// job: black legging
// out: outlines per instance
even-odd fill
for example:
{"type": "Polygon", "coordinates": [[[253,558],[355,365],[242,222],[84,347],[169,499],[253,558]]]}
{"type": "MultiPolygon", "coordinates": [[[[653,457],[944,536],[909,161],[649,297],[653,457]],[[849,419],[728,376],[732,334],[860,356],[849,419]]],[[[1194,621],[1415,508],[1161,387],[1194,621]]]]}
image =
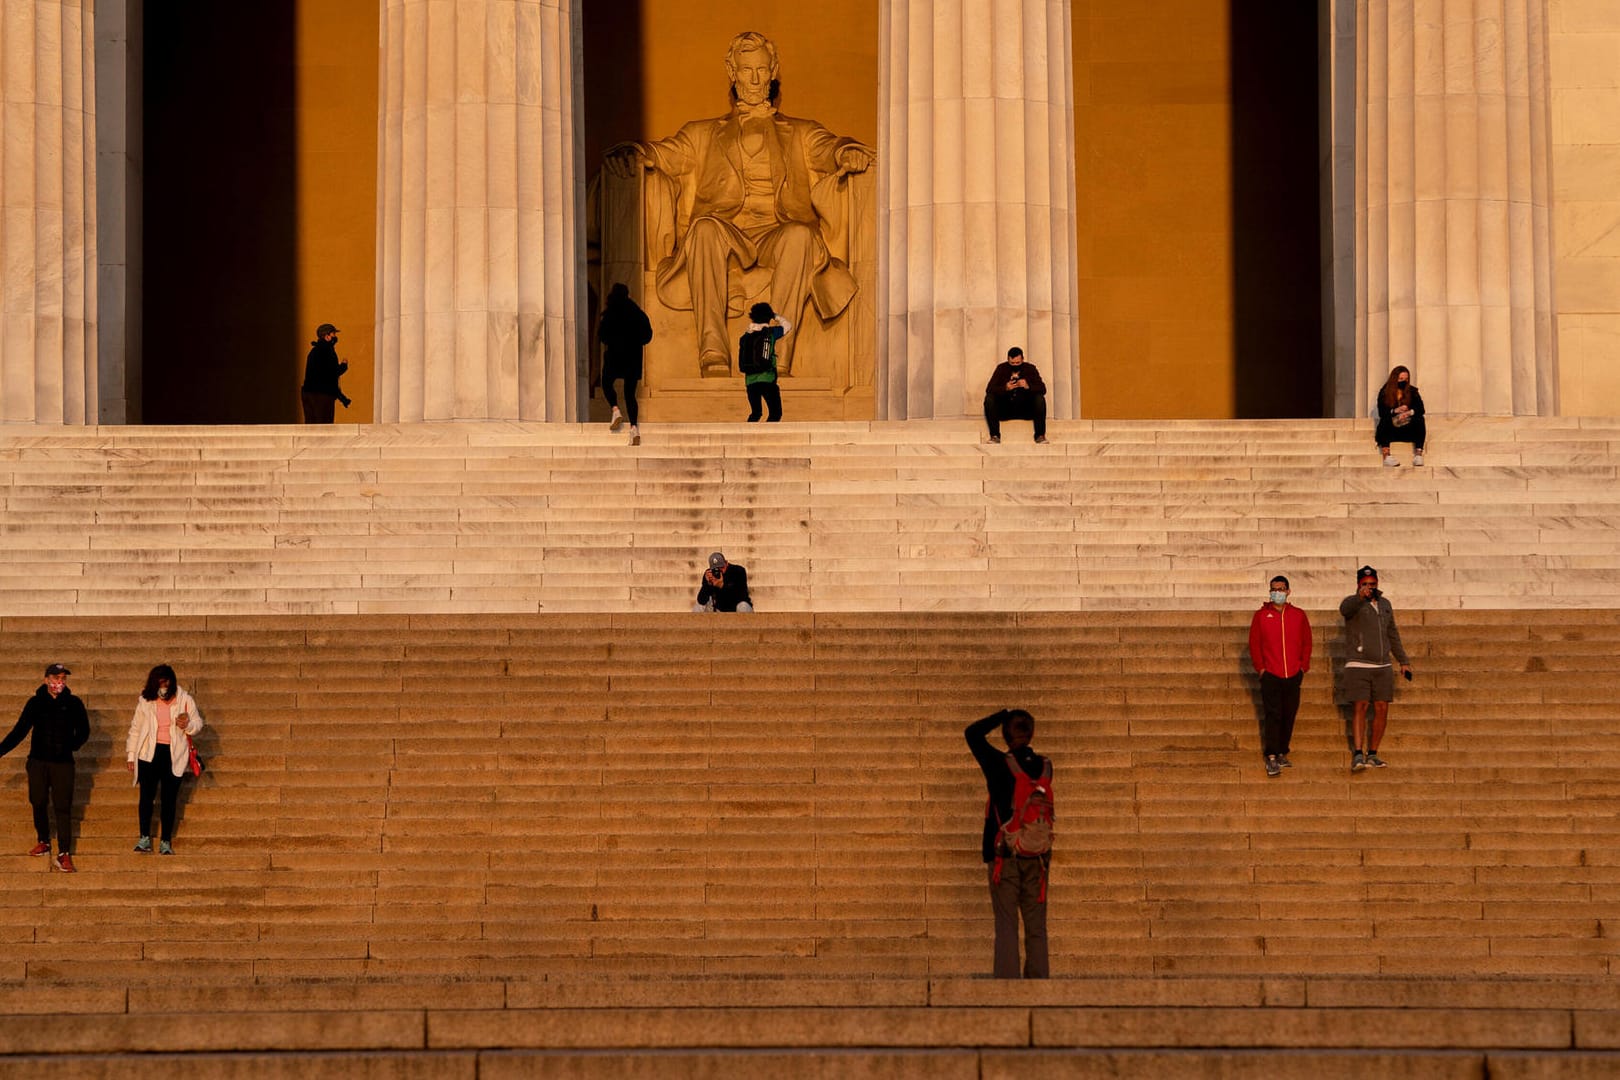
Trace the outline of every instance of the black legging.
{"type": "MultiPolygon", "coordinates": [[[[638,422],[638,413],[636,395],[637,377],[623,377],[625,404],[624,413],[631,425],[636,426],[638,422]]],[[[617,378],[604,375],[601,386],[604,398],[610,407],[617,407],[619,403],[612,385],[617,378]]]]}
{"type": "Polygon", "coordinates": [[[161,788],[160,824],[162,841],[172,841],[176,815],[177,798],[182,777],[173,775],[169,746],[157,743],[152,761],[138,761],[139,798],[138,809],[139,836],[148,836],[154,796],[161,788]]]}

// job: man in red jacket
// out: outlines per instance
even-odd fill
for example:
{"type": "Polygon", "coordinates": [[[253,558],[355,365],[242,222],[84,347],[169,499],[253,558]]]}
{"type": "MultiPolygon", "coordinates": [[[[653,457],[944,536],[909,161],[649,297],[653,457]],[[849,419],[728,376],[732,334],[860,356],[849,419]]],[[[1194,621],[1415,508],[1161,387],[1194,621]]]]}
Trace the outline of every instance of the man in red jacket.
{"type": "Polygon", "coordinates": [[[1266,773],[1270,777],[1278,777],[1283,767],[1292,767],[1288,757],[1292,733],[1299,704],[1302,679],[1309,667],[1312,645],[1311,627],[1305,613],[1289,604],[1290,587],[1287,577],[1279,575],[1270,579],[1270,597],[1253,616],[1249,632],[1249,651],[1252,664],[1260,676],[1263,711],[1262,739],[1266,773]]]}

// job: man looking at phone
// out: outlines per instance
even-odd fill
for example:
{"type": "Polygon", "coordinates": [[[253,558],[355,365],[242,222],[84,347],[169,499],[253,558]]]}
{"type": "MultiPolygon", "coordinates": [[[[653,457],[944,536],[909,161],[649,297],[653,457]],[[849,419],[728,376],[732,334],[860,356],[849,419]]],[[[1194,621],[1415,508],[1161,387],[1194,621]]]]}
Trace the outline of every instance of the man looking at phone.
{"type": "Polygon", "coordinates": [[[1000,422],[1009,419],[1032,420],[1034,430],[1034,442],[1043,444],[1048,442],[1045,434],[1046,418],[1046,387],[1035,365],[1026,361],[1022,349],[1016,346],[1009,349],[1006,360],[995,368],[987,385],[984,401],[984,412],[989,432],[989,443],[1000,443],[1000,422]]]}
{"type": "Polygon", "coordinates": [[[1367,767],[1381,768],[1387,765],[1377,754],[1386,727],[1389,707],[1394,691],[1393,667],[1389,661],[1391,653],[1399,664],[1403,677],[1411,681],[1412,673],[1393,614],[1392,606],[1379,590],[1377,570],[1363,565],[1357,572],[1357,591],[1340,602],[1340,612],[1346,623],[1346,660],[1341,685],[1343,697],[1353,703],[1353,733],[1355,745],[1350,771],[1358,772],[1367,767]],[[1369,702],[1374,706],[1370,734],[1368,729],[1367,714],[1369,702]]]}

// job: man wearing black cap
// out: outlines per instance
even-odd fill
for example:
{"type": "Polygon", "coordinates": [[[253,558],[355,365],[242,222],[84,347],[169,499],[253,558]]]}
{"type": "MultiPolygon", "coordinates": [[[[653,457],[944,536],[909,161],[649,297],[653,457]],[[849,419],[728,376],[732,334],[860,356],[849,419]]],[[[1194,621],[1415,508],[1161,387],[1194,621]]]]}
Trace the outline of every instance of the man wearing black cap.
{"type": "Polygon", "coordinates": [[[28,854],[41,857],[50,853],[50,808],[55,809],[58,855],[51,862],[56,869],[69,873],[76,872],[71,856],[72,838],[72,810],[75,776],[74,755],[90,737],[86,706],[67,688],[66,680],[71,671],[58,662],[45,668],[45,681],[26,703],[14,728],[0,742],[0,757],[18,745],[31,730],[32,736],[26,770],[38,844],[28,854]]]}
{"type": "Polygon", "coordinates": [[[316,329],[317,336],[307,356],[304,380],[300,391],[305,424],[332,424],[334,420],[334,404],[340,400],[346,409],[352,402],[340,389],[339,378],[347,370],[348,364],[339,360],[335,351],[339,330],[331,323],[323,323],[316,329]]]}
{"type": "Polygon", "coordinates": [[[1346,660],[1342,680],[1342,695],[1354,704],[1353,731],[1355,743],[1351,771],[1358,772],[1367,767],[1381,768],[1387,765],[1377,754],[1386,726],[1389,706],[1394,694],[1394,672],[1388,657],[1393,653],[1404,677],[1411,680],[1412,673],[1393,614],[1392,606],[1378,588],[1378,573],[1372,566],[1363,566],[1357,572],[1357,591],[1342,601],[1340,610],[1346,624],[1346,660]],[[1373,707],[1373,720],[1369,737],[1367,718],[1369,700],[1373,707]]]}
{"type": "Polygon", "coordinates": [[[707,570],[702,577],[693,612],[726,612],[749,613],[753,612],[745,568],[737,564],[729,564],[722,553],[714,552],[709,557],[707,570]]]}

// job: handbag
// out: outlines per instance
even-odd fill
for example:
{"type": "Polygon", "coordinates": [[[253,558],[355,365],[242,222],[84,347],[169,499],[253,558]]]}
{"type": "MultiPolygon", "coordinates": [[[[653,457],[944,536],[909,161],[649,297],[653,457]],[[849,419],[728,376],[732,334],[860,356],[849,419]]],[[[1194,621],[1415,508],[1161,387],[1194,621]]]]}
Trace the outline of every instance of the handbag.
{"type": "Polygon", "coordinates": [[[203,761],[198,754],[193,744],[189,748],[189,759],[187,769],[193,777],[200,777],[204,772],[206,767],[203,761]]]}

